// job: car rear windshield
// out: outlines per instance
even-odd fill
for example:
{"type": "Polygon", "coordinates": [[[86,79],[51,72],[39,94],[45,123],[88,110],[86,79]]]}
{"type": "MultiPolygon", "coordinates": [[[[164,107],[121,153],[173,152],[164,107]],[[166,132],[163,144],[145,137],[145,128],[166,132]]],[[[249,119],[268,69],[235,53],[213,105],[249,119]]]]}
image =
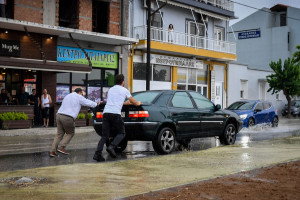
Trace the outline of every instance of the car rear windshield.
{"type": "Polygon", "coordinates": [[[162,92],[159,91],[153,91],[149,92],[143,92],[133,93],[132,95],[137,101],[141,101],[144,104],[149,104],[153,103],[154,99],[162,92]]]}
{"type": "Polygon", "coordinates": [[[236,102],[232,104],[226,109],[231,110],[251,110],[255,104],[255,102],[236,102]]]}

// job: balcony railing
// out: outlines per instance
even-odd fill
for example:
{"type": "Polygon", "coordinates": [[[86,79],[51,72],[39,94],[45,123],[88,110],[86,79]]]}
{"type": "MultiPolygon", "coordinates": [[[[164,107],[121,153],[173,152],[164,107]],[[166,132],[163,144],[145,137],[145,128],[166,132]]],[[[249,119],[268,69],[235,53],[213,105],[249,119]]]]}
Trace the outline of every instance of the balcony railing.
{"type": "MultiPolygon", "coordinates": [[[[169,31],[161,28],[151,27],[151,29],[150,36],[152,41],[156,41],[161,42],[173,44],[184,46],[191,47],[199,49],[203,49],[227,53],[236,54],[236,43],[234,43],[218,40],[213,39],[205,37],[198,36],[190,34],[182,33],[173,31],[169,31]]],[[[134,36],[136,39],[143,40],[147,40],[147,26],[139,26],[134,28],[134,36]]]]}
{"type": "Polygon", "coordinates": [[[210,4],[214,6],[219,7],[223,9],[228,10],[234,12],[234,3],[232,1],[226,0],[198,0],[196,1],[207,3],[205,4],[210,4]]]}

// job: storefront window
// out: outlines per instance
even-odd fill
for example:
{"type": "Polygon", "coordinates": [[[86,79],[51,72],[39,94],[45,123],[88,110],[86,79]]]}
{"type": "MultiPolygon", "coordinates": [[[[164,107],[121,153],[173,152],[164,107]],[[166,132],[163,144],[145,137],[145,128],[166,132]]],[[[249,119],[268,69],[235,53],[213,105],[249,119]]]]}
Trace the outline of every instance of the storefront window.
{"type": "Polygon", "coordinates": [[[138,80],[146,80],[146,64],[144,63],[134,63],[133,66],[133,79],[138,80]]]}
{"type": "Polygon", "coordinates": [[[191,84],[196,84],[196,69],[188,69],[188,83],[191,84]]]}
{"type": "Polygon", "coordinates": [[[177,79],[178,83],[183,83],[185,84],[187,80],[187,69],[185,68],[178,68],[177,73],[177,79]]]}
{"type": "Polygon", "coordinates": [[[171,67],[169,66],[154,65],[153,70],[153,80],[156,81],[164,81],[168,82],[171,81],[171,67]]]}
{"type": "Polygon", "coordinates": [[[81,88],[83,92],[83,96],[86,96],[86,87],[84,86],[79,86],[73,85],[72,88],[72,92],[74,92],[76,88],[81,88]]]}
{"type": "Polygon", "coordinates": [[[56,90],[56,102],[62,102],[62,101],[66,95],[70,93],[70,86],[68,85],[57,85],[56,90]]]}
{"type": "Polygon", "coordinates": [[[57,83],[68,84],[70,84],[70,73],[57,73],[57,83]]]}
{"type": "Polygon", "coordinates": [[[197,84],[207,84],[207,65],[204,65],[204,69],[202,70],[197,70],[197,84]]]}
{"type": "Polygon", "coordinates": [[[196,91],[196,85],[188,85],[188,90],[191,90],[196,91]]]}
{"type": "Polygon", "coordinates": [[[177,90],[186,90],[186,85],[184,85],[178,84],[177,86],[177,90]]]}
{"type": "Polygon", "coordinates": [[[105,80],[109,81],[108,82],[108,86],[114,86],[115,82],[115,71],[113,70],[105,70],[105,80]]]}
{"type": "Polygon", "coordinates": [[[101,87],[88,87],[88,99],[93,101],[95,102],[99,102],[101,99],[101,87]]]}
{"type": "Polygon", "coordinates": [[[99,69],[92,69],[91,73],[88,74],[88,85],[91,86],[100,86],[101,84],[100,79],[101,81],[101,70],[99,69]]]}
{"type": "Polygon", "coordinates": [[[72,73],[72,84],[81,84],[81,85],[85,84],[86,78],[86,74],[80,73],[72,73]]]}

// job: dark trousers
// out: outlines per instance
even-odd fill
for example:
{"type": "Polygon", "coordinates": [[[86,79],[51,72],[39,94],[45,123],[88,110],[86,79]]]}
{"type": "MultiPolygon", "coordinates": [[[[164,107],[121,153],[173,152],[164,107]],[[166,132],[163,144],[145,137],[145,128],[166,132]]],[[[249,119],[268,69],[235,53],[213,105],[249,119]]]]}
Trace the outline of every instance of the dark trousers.
{"type": "Polygon", "coordinates": [[[110,137],[114,137],[114,138],[110,145],[111,146],[114,148],[117,147],[120,142],[124,139],[125,135],[125,129],[123,120],[119,114],[106,113],[105,112],[103,116],[102,131],[102,136],[98,144],[97,151],[98,153],[102,152],[104,144],[106,143],[109,138],[110,137]]]}

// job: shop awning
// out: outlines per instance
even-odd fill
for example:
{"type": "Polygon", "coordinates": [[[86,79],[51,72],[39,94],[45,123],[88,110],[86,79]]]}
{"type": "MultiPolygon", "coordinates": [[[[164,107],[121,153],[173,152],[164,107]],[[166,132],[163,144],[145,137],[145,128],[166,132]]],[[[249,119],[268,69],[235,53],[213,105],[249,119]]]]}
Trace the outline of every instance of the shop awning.
{"type": "Polygon", "coordinates": [[[91,67],[87,65],[75,64],[67,63],[52,61],[48,61],[44,63],[44,61],[43,60],[31,59],[20,58],[6,57],[1,57],[0,55],[0,68],[11,68],[27,70],[47,71],[64,72],[88,73],[93,69],[91,67]]]}
{"type": "Polygon", "coordinates": [[[28,31],[29,32],[33,33],[37,33],[56,36],[63,38],[69,38],[69,33],[71,33],[74,39],[98,43],[114,45],[126,45],[139,42],[136,38],[131,38],[127,37],[108,34],[94,32],[81,30],[62,27],[58,26],[54,26],[36,23],[16,20],[4,18],[0,18],[0,28],[5,29],[15,30],[18,31],[24,31],[24,27],[26,27],[28,31]]]}

